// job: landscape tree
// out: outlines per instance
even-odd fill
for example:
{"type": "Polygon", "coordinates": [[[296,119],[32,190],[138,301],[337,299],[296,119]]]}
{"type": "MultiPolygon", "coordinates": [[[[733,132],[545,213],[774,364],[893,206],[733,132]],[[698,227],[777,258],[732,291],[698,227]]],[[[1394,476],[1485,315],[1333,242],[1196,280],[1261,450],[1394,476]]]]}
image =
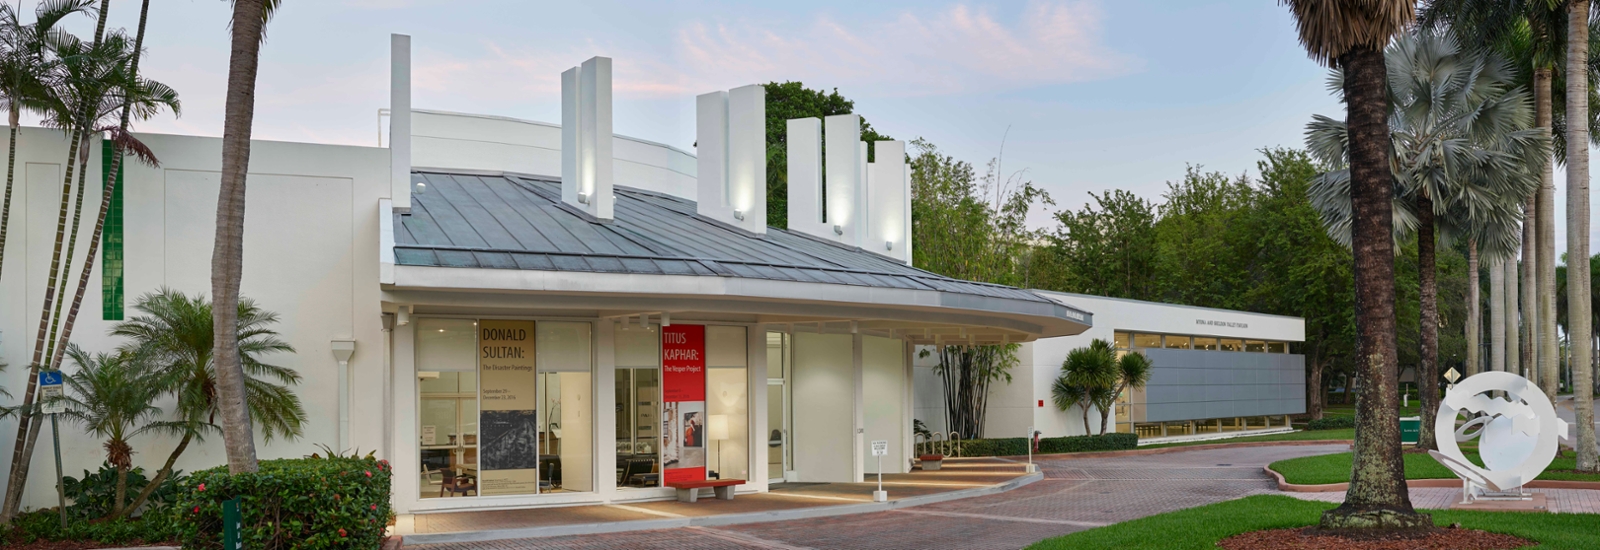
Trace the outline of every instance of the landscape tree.
{"type": "MultiPolygon", "coordinates": [[[[1590,85],[1588,61],[1589,45],[1590,1],[1576,0],[1568,2],[1566,65],[1566,114],[1567,236],[1567,257],[1574,259],[1568,264],[1569,276],[1574,281],[1591,281],[1590,264],[1585,259],[1590,257],[1589,233],[1590,222],[1589,171],[1589,99],[1590,85]]],[[[1581,471],[1600,471],[1600,448],[1597,444],[1593,403],[1593,348],[1586,344],[1593,340],[1591,317],[1591,285],[1569,284],[1567,290],[1569,309],[1569,329],[1573,374],[1575,419],[1577,423],[1576,460],[1575,469],[1581,471]]]]}
{"type": "Polygon", "coordinates": [[[1144,354],[1136,352],[1128,352],[1116,359],[1116,379],[1110,391],[1098,393],[1101,400],[1094,403],[1101,415],[1100,434],[1104,435],[1107,431],[1110,415],[1116,402],[1125,392],[1141,389],[1145,386],[1151,375],[1152,363],[1144,354]]]}
{"type": "MultiPolygon", "coordinates": [[[[127,511],[135,510],[172,474],[175,463],[191,443],[215,432],[219,406],[214,356],[213,305],[201,296],[189,297],[176,290],[166,288],[140,296],[132,307],[140,313],[112,328],[111,335],[128,339],[121,351],[137,357],[153,372],[159,395],[175,400],[174,417],[164,430],[180,439],[148,486],[132,502],[127,511]]],[[[272,327],[279,317],[245,298],[238,303],[236,333],[245,375],[251,418],[267,440],[299,438],[308,416],[292,388],[302,377],[293,369],[268,363],[266,355],[294,352],[272,327]]]]}
{"type": "Polygon", "coordinates": [[[1018,363],[1017,351],[1021,344],[1001,345],[938,345],[939,361],[933,370],[941,377],[946,413],[946,428],[966,439],[982,438],[990,387],[995,382],[1011,383],[1012,379],[1011,369],[1018,363]]]}
{"type": "Polygon", "coordinates": [[[1150,245],[1156,241],[1155,230],[1156,211],[1154,204],[1127,191],[1118,189],[1098,194],[1089,192],[1094,204],[1085,204],[1080,211],[1062,210],[1054,215],[1058,225],[1047,237],[1049,245],[1040,254],[1051,260],[1050,276],[1038,278],[1041,288],[1103,296],[1145,300],[1158,300],[1157,247],[1150,245]]]}
{"type": "Polygon", "coordinates": [[[1390,173],[1384,50],[1390,39],[1412,22],[1415,14],[1415,0],[1371,0],[1354,4],[1327,0],[1279,0],[1291,7],[1302,43],[1316,62],[1337,65],[1343,72],[1342,90],[1347,109],[1352,207],[1352,233],[1358,340],[1358,377],[1360,381],[1351,479],[1344,503],[1323,515],[1320,526],[1326,529],[1409,529],[1431,527],[1430,518],[1413,510],[1405,484],[1399,434],[1392,219],[1393,178],[1390,173]]]}
{"type": "MultiPolygon", "coordinates": [[[[767,225],[774,227],[787,227],[787,191],[786,149],[787,120],[811,117],[817,118],[854,113],[854,102],[841,96],[836,88],[830,92],[808,89],[801,82],[787,81],[782,83],[772,82],[763,85],[765,89],[767,178],[767,225]]],[[[861,139],[868,142],[892,140],[888,136],[878,133],[863,116],[861,120],[861,139]]],[[[869,148],[869,161],[875,153],[874,148],[869,148]]]]}
{"type": "MultiPolygon", "coordinates": [[[[1520,238],[1523,203],[1537,190],[1539,166],[1548,156],[1548,144],[1541,130],[1532,127],[1531,99],[1515,83],[1515,68],[1497,55],[1461,51],[1453,37],[1425,31],[1401,35],[1387,50],[1387,89],[1393,105],[1389,119],[1394,185],[1395,233],[1399,237],[1415,231],[1420,314],[1420,371],[1417,377],[1433,388],[1438,378],[1438,318],[1436,240],[1465,236],[1499,263],[1512,256],[1520,238]]],[[[1351,206],[1349,170],[1331,170],[1312,181],[1311,198],[1335,236],[1348,242],[1351,206]]],[[[1347,127],[1344,123],[1318,114],[1308,127],[1307,140],[1313,154],[1329,165],[1340,166],[1349,158],[1347,127]]],[[[1491,332],[1500,359],[1506,342],[1505,297],[1493,291],[1491,302],[1498,321],[1491,332]]],[[[1439,399],[1436,389],[1421,394],[1423,422],[1430,423],[1439,399]]],[[[1490,268],[1491,279],[1499,283],[1505,273],[1498,263],[1490,268]]],[[[1422,448],[1433,448],[1431,433],[1418,442],[1422,448]]]]}
{"type": "Polygon", "coordinates": [[[1107,411],[1116,397],[1115,390],[1121,377],[1120,367],[1114,346],[1109,342],[1098,338],[1091,341],[1090,345],[1069,351],[1061,366],[1061,372],[1052,388],[1052,398],[1057,407],[1064,411],[1074,406],[1080,406],[1085,434],[1092,433],[1088,410],[1091,406],[1102,407],[1102,434],[1107,411]]]}
{"type": "Polygon", "coordinates": [[[258,469],[248,397],[247,379],[244,372],[236,327],[238,323],[239,289],[242,271],[246,182],[260,46],[264,40],[264,26],[280,5],[282,0],[234,0],[231,22],[231,49],[225,103],[221,172],[211,277],[212,282],[214,347],[213,358],[223,435],[230,473],[254,472],[258,469]]]}
{"type": "Polygon", "coordinates": [[[103,438],[107,461],[117,470],[117,481],[110,517],[123,516],[127,497],[127,474],[132,468],[133,447],[128,442],[134,437],[162,427],[166,424],[158,420],[161,410],[154,404],[157,393],[154,381],[131,354],[90,353],[73,344],[67,352],[78,370],[65,376],[64,383],[70,391],[59,399],[64,407],[63,418],[77,424],[90,434],[103,438]]]}

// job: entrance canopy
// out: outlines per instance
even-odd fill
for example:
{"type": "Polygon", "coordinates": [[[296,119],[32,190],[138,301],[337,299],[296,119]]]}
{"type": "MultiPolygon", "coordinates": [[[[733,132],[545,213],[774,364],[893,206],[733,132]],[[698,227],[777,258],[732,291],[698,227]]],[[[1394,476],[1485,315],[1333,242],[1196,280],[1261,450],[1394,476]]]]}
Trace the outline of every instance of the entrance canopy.
{"type": "Polygon", "coordinates": [[[794,330],[822,332],[860,331],[922,344],[1019,342],[1081,333],[1093,323],[1091,314],[1018,288],[953,279],[914,268],[887,257],[775,227],[761,236],[697,215],[694,201],[617,185],[614,220],[600,221],[562,203],[560,182],[540,176],[454,170],[414,172],[410,213],[382,212],[384,300],[431,312],[501,308],[555,310],[578,316],[619,318],[669,315],[683,320],[708,319],[789,326],[794,330]]]}

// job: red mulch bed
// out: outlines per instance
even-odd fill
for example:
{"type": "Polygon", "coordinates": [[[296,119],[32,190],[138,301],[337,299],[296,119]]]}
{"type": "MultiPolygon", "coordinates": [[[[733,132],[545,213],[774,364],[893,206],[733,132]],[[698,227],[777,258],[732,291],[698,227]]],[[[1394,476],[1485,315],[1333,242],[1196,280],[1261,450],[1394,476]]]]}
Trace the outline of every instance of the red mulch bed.
{"type": "Polygon", "coordinates": [[[1230,550],[1504,550],[1530,546],[1538,543],[1513,536],[1469,529],[1447,528],[1416,532],[1367,533],[1351,535],[1332,534],[1311,528],[1297,528],[1258,531],[1232,536],[1218,542],[1218,547],[1230,550]]]}

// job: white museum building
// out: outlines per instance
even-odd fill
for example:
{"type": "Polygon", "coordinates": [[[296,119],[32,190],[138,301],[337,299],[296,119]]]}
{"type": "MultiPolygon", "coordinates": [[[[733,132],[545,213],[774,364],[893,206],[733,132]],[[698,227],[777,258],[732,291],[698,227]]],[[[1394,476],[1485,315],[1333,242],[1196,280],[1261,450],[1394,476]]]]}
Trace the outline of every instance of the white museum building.
{"type": "MultiPolygon", "coordinates": [[[[393,504],[399,513],[672,499],[667,481],[712,478],[747,480],[739,491],[765,491],[771,483],[859,481],[878,467],[866,458],[870,441],[890,441],[885,472],[908,471],[914,420],[939,407],[926,402],[914,347],[959,339],[976,343],[1029,343],[1017,382],[992,398],[992,420],[1045,426],[1051,435],[1082,432],[1073,415],[1027,406],[1047,396],[1052,363],[1084,337],[1112,337],[1097,321],[1117,318],[1116,331],[1131,331],[1131,347],[1200,353],[1204,337],[1285,343],[1301,339],[1299,321],[1220,311],[1202,317],[1252,325],[1235,333],[1227,326],[1121,324],[1118,310],[1131,304],[951,279],[911,267],[909,175],[902,142],[862,143],[857,115],[788,121],[788,227],[766,226],[765,90],[758,85],[702,94],[696,99],[697,152],[612,133],[612,61],[595,57],[563,73],[561,124],[411,108],[410,37],[392,37],[388,147],[254,141],[250,158],[242,294],[280,316],[275,328],[296,351],[266,358],[303,376],[295,388],[310,418],[301,438],[257,442],[261,458],[299,458],[326,447],[375,453],[396,467],[393,504]],[[1174,343],[1149,347],[1145,331],[1174,343]]],[[[113,216],[72,341],[91,351],[108,351],[123,343],[107,330],[135,315],[138,296],[166,288],[207,295],[221,151],[219,138],[139,133],[162,165],[127,164],[110,208],[113,216]]],[[[3,387],[23,389],[52,249],[67,139],[54,130],[24,128],[18,144],[17,185],[0,295],[0,359],[9,364],[3,387]]],[[[102,461],[101,440],[68,428],[61,438],[67,473],[96,469],[102,461]]],[[[49,444],[37,446],[24,506],[50,507],[56,502],[49,444]]],[[[220,437],[190,447],[176,467],[188,472],[225,463],[220,437]]],[[[146,434],[134,440],[135,463],[152,470],[176,443],[173,438],[146,434]]],[[[1239,415],[1192,404],[1169,414],[1150,404],[1129,423],[1239,415]]],[[[89,161],[90,181],[105,175],[101,153],[89,161]]],[[[1026,426],[1008,425],[994,435],[1020,435],[1026,426]]],[[[84,208],[94,213],[100,197],[91,191],[84,208]]],[[[0,433],[15,433],[16,420],[6,419],[0,433]]]]}

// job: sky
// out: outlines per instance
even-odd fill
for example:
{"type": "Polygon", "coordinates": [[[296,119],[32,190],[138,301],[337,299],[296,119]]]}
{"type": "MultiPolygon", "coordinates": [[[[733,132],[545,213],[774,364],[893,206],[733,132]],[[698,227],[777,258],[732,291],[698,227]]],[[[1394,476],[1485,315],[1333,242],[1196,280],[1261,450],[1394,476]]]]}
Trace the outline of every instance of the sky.
{"type": "MultiPolygon", "coordinates": [[[[1050,227],[1054,210],[1082,208],[1092,193],[1121,188],[1155,200],[1192,165],[1233,175],[1255,174],[1262,147],[1302,147],[1304,127],[1314,113],[1342,118],[1342,107],[1326,88],[1327,70],[1308,58],[1300,46],[1287,8],[1264,0],[873,1],[737,2],[672,0],[555,2],[435,0],[289,0],[269,24],[261,56],[253,134],[260,139],[377,146],[381,129],[377,110],[387,107],[389,33],[413,36],[413,107],[560,122],[559,72],[594,55],[613,57],[615,132],[694,150],[694,95],[755,83],[795,80],[816,89],[838,89],[878,131],[898,139],[926,138],[945,152],[981,168],[998,156],[1003,176],[1027,178],[1047,191],[1057,204],[1033,211],[1030,224],[1050,227]]],[[[162,116],[137,124],[139,131],[220,136],[228,57],[230,3],[224,0],[152,0],[141,72],[178,90],[183,100],[182,117],[162,116]]],[[[136,28],[139,1],[112,1],[109,27],[136,28]]],[[[84,17],[68,27],[83,36],[92,31],[93,21],[84,17]]],[[[1558,172],[1557,213],[1565,213],[1563,174],[1558,172]]],[[[1564,214],[1558,217],[1558,251],[1565,248],[1564,214]]]]}

